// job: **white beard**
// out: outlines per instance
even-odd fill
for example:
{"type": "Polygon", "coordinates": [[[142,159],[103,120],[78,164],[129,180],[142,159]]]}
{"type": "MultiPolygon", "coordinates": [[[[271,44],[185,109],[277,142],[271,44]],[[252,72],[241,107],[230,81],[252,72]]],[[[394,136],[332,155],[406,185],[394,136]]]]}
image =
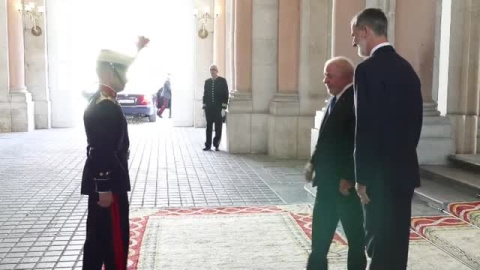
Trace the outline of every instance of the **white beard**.
{"type": "Polygon", "coordinates": [[[363,58],[369,57],[369,54],[368,56],[366,50],[366,46],[365,42],[358,42],[357,47],[357,51],[359,56],[363,58]]]}

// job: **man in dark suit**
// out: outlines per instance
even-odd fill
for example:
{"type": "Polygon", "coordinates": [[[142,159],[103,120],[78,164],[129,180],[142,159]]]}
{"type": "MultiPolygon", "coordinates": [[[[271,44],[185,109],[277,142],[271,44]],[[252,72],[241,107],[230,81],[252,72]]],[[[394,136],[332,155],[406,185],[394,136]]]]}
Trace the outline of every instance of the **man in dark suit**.
{"type": "Polygon", "coordinates": [[[351,24],[353,43],[358,49],[359,55],[367,58],[356,68],[354,81],[356,117],[355,157],[356,183],[357,192],[364,206],[367,252],[371,259],[370,270],[381,269],[398,270],[407,268],[412,196],[415,188],[420,186],[419,168],[416,150],[419,141],[422,125],[423,106],[420,80],[410,64],[398,54],[388,42],[387,35],[388,23],[385,15],[380,9],[365,9],[354,17],[351,24]]]}
{"type": "Polygon", "coordinates": [[[327,255],[339,220],[341,221],[349,243],[348,270],[364,270],[366,266],[366,260],[364,244],[363,215],[361,203],[354,189],[354,162],[353,157],[355,129],[354,94],[352,83],[354,70],[353,65],[349,59],[342,57],[337,57],[330,60],[325,64],[324,76],[324,82],[329,92],[332,96],[327,107],[321,126],[315,151],[310,161],[307,165],[306,174],[307,180],[311,181],[314,172],[313,186],[317,186],[317,192],[313,215],[312,242],[312,252],[309,258],[307,268],[313,270],[328,269],[327,255]]]}
{"type": "Polygon", "coordinates": [[[219,147],[222,135],[223,117],[225,117],[226,113],[225,111],[228,105],[229,95],[228,87],[226,79],[218,76],[218,69],[216,65],[212,65],[210,68],[211,78],[207,79],[204,84],[203,107],[207,123],[206,132],[206,139],[204,151],[210,151],[212,144],[212,134],[213,124],[215,124],[215,136],[213,140],[213,145],[216,151],[219,151],[219,147]]]}

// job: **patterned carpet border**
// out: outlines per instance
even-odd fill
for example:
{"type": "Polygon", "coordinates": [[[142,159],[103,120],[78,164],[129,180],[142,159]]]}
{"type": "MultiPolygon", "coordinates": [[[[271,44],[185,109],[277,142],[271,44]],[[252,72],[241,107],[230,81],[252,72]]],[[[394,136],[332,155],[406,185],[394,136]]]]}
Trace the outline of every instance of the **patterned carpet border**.
{"type": "Polygon", "coordinates": [[[480,242],[473,240],[480,238],[480,229],[456,217],[448,216],[429,216],[427,217],[416,217],[412,218],[411,226],[419,235],[425,238],[438,248],[446,252],[451,256],[462,262],[473,269],[480,269],[480,256],[478,252],[480,249],[480,242]]]}
{"type": "Polygon", "coordinates": [[[425,233],[427,228],[436,227],[469,227],[470,225],[464,221],[459,219],[455,217],[447,216],[423,216],[425,217],[419,216],[421,217],[413,217],[411,220],[411,225],[414,230],[423,237],[426,237],[425,233]]]}
{"type": "Polygon", "coordinates": [[[454,215],[467,222],[475,225],[479,227],[480,227],[480,201],[475,201],[473,202],[462,202],[450,203],[448,206],[448,211],[454,215]]]}

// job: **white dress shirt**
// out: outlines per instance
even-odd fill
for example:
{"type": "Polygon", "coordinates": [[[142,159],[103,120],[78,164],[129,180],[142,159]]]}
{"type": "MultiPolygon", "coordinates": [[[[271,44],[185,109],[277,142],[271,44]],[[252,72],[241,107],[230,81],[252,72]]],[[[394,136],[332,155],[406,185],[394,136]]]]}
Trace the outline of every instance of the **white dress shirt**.
{"type": "Polygon", "coordinates": [[[336,96],[336,101],[338,102],[341,96],[347,89],[353,85],[353,83],[349,83],[351,84],[346,85],[342,91],[338,94],[336,96]]]}
{"type": "Polygon", "coordinates": [[[384,42],[382,43],[381,43],[374,47],[371,51],[370,56],[372,56],[376,50],[377,50],[382,47],[386,46],[390,46],[392,45],[388,42],[384,42]]]}

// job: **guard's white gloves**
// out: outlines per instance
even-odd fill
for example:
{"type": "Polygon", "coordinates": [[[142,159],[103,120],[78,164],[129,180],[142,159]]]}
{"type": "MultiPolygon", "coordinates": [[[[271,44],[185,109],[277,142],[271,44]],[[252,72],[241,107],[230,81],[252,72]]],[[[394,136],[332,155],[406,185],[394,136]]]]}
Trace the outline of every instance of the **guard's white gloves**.
{"type": "Polygon", "coordinates": [[[225,117],[226,116],[226,112],[225,109],[222,109],[221,113],[222,117],[225,117]]]}

